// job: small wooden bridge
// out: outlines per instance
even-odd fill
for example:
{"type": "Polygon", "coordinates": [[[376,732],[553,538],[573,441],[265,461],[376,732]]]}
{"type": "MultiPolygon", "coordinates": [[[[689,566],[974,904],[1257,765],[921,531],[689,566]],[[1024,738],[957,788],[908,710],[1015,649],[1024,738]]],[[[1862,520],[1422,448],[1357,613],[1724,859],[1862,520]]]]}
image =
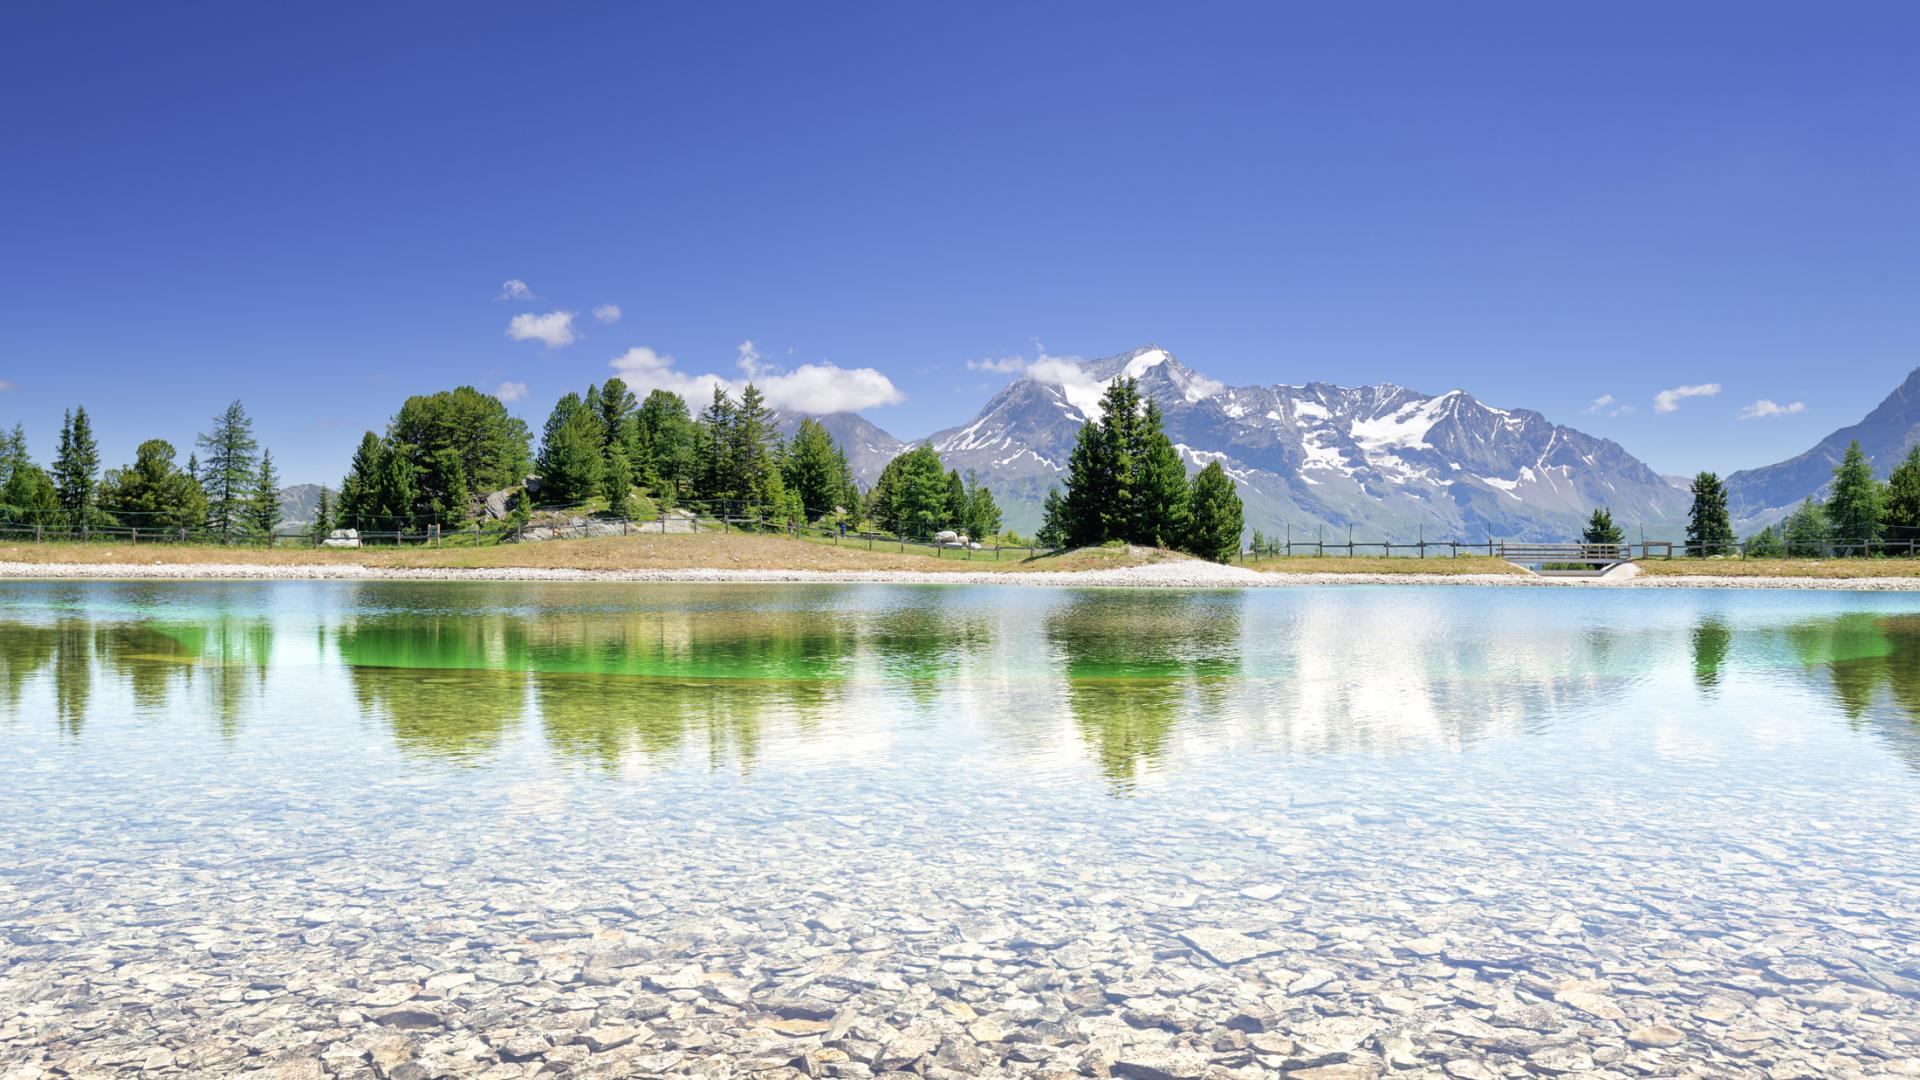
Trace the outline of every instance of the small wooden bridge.
{"type": "Polygon", "coordinates": [[[1509,562],[1531,568],[1536,573],[1545,576],[1602,576],[1614,566],[1631,561],[1630,544],[1608,544],[1498,543],[1495,554],[1509,562]]]}

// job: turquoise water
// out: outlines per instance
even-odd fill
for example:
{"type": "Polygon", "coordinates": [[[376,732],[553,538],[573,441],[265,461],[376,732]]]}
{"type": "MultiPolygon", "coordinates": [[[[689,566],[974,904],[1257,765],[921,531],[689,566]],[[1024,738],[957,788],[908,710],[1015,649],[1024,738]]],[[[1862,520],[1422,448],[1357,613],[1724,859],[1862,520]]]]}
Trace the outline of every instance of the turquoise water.
{"type": "MultiPolygon", "coordinates": [[[[329,1029],[289,1044],[316,1058],[356,1037],[336,1017],[368,987],[543,952],[527,930],[550,922],[576,955],[600,942],[646,953],[646,964],[614,982],[679,1002],[622,1066],[669,1073],[761,1052],[750,1000],[841,953],[900,982],[841,995],[902,1031],[956,999],[1007,1024],[1072,1021],[1091,1033],[1061,1059],[1152,1037],[1225,1068],[1390,1067],[1401,1035],[1428,1066],[1461,1056],[1529,1069],[1530,1052],[1440,1030],[1461,1012],[1488,1020],[1513,1000],[1559,1011],[1597,1067],[1710,1062],[1732,1074],[1884,1067],[1907,1054],[1919,981],[1920,605],[1902,594],[1403,587],[1150,592],[995,587],[43,582],[0,584],[0,971],[0,1063],[110,1060],[133,1038],[175,1050],[226,1038],[271,1004],[329,1029]],[[998,970],[956,975],[936,955],[980,919],[1015,925],[1047,945],[1039,956],[1014,948],[1021,978],[1069,954],[1044,992],[998,970]],[[1343,1016],[1375,1025],[1354,1048],[1267,1054],[1206,1015],[1260,1001],[1281,1032],[1343,1016]],[[1073,999],[1072,983],[1166,979],[1190,1026],[1122,1024],[1125,1000],[1073,999]],[[1269,955],[1223,967],[1179,935],[1221,926],[1276,945],[1269,955]],[[183,992],[200,1004],[139,1029],[80,1025],[71,1003],[144,1016],[183,992]],[[653,978],[688,962],[743,982],[742,1002],[653,978]],[[1647,1049],[1623,1037],[1652,1023],[1671,1026],[1685,1042],[1647,1049]],[[844,912],[845,935],[771,913],[844,912]],[[1331,988],[1292,996],[1285,987],[1307,970],[1326,970],[1331,988]],[[1431,956],[1398,943],[1431,938],[1461,954],[1431,956]],[[1580,1011],[1588,983],[1618,1008],[1580,1011]],[[1486,1000],[1437,992],[1466,978],[1486,1000]],[[264,963],[280,985],[251,991],[264,963]]],[[[486,998],[436,997],[445,1042],[421,1051],[456,1074],[507,1067],[483,1034],[486,998]]],[[[239,1059],[201,1058],[199,1071],[236,1071],[267,1060],[257,1047],[239,1059]]],[[[1040,1058],[994,1058],[1009,1073],[1051,1067],[1040,1058]]]]}

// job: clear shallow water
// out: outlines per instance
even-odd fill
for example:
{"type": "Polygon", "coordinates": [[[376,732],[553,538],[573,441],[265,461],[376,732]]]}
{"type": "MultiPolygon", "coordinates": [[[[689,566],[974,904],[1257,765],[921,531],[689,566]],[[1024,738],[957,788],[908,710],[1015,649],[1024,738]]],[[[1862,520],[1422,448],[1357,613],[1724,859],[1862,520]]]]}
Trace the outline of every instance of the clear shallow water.
{"type": "Polygon", "coordinates": [[[1870,1075],[1919,1069],[1920,607],[1898,594],[1382,588],[1183,593],[944,587],[300,584],[0,584],[0,1068],[217,1073],[271,1067],[292,1075],[876,1073],[1230,1075],[1333,1068],[1325,1074],[1870,1075]]]}

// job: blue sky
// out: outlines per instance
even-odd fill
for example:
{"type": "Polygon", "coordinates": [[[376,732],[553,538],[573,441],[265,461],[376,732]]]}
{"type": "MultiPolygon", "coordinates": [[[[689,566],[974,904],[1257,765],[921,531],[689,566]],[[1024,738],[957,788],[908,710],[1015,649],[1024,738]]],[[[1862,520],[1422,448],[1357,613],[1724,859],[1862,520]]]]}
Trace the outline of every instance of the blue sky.
{"type": "Polygon", "coordinates": [[[792,400],[881,402],[864,412],[902,437],[964,421],[1008,375],[974,369],[1013,356],[1104,356],[1151,341],[1227,383],[1390,381],[1436,392],[1453,386],[1615,439],[1665,473],[1768,464],[1859,418],[1920,361],[1920,7],[1909,3],[1529,3],[1290,5],[31,5],[9,11],[1,144],[0,422],[23,421],[44,459],[65,406],[86,404],[116,465],[148,436],[185,443],[230,398],[243,398],[290,481],[336,481],[361,430],[382,425],[405,395],[459,385],[525,384],[516,408],[537,428],[555,395],[607,377],[615,358],[656,383],[738,376],[743,341],[792,400]],[[1660,390],[1718,385],[1717,391],[1655,407],[1660,390]],[[510,279],[533,297],[498,300],[510,279]],[[1739,420],[1761,400],[1781,413],[1739,420]]]}

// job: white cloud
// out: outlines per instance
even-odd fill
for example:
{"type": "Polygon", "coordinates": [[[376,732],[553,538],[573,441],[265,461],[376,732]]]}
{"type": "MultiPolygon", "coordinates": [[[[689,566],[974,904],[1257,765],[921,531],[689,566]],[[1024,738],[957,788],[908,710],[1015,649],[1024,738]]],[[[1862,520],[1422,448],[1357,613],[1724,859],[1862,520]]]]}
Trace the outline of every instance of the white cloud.
{"type": "Polygon", "coordinates": [[[1635,412],[1633,406],[1620,403],[1610,394],[1604,394],[1591,402],[1582,412],[1588,415],[1603,415],[1609,417],[1617,417],[1635,412]]]}
{"type": "Polygon", "coordinates": [[[762,357],[754,342],[749,339],[741,342],[736,348],[736,367],[746,374],[749,380],[756,379],[765,369],[761,362],[762,357]]]}
{"type": "Polygon", "coordinates": [[[592,311],[593,318],[604,324],[611,324],[619,322],[623,314],[621,308],[616,304],[609,303],[597,306],[592,311]]]}
{"type": "Polygon", "coordinates": [[[1031,362],[1023,357],[1017,355],[994,359],[966,360],[966,370],[1003,374],[1020,374],[1026,371],[1031,362]]]}
{"type": "Polygon", "coordinates": [[[505,281],[501,287],[501,291],[495,298],[496,302],[507,301],[520,301],[538,299],[524,281],[516,278],[505,281]]]}
{"type": "Polygon", "coordinates": [[[1740,410],[1736,417],[1741,420],[1746,420],[1798,414],[1805,410],[1805,403],[1797,401],[1784,405],[1779,404],[1768,399],[1760,399],[1740,410]]]}
{"type": "Polygon", "coordinates": [[[526,382],[510,381],[504,381],[496,388],[494,396],[504,402],[513,402],[523,399],[529,391],[526,382]]]}
{"type": "Polygon", "coordinates": [[[680,395],[697,411],[710,400],[716,387],[737,395],[750,380],[774,409],[817,414],[864,409],[903,401],[905,397],[884,374],[873,368],[843,368],[831,363],[808,363],[789,371],[775,371],[763,363],[760,353],[750,340],[737,347],[736,365],[747,378],[735,380],[715,374],[691,374],[677,369],[675,358],[644,346],[634,347],[609,362],[638,394],[661,388],[680,395]]]}
{"type": "Polygon", "coordinates": [[[18,389],[18,385],[10,381],[4,379],[0,379],[0,393],[10,392],[18,389]]]}
{"type": "Polygon", "coordinates": [[[549,350],[572,344],[576,339],[573,322],[577,312],[555,311],[545,314],[522,313],[513,317],[506,331],[508,337],[519,341],[534,340],[543,342],[549,350]]]}
{"type": "Polygon", "coordinates": [[[1722,386],[1716,382],[1676,387],[1659,391],[1655,396],[1654,410],[1659,413],[1671,413],[1677,411],[1680,400],[1692,397],[1710,397],[1718,395],[1722,386]]]}

